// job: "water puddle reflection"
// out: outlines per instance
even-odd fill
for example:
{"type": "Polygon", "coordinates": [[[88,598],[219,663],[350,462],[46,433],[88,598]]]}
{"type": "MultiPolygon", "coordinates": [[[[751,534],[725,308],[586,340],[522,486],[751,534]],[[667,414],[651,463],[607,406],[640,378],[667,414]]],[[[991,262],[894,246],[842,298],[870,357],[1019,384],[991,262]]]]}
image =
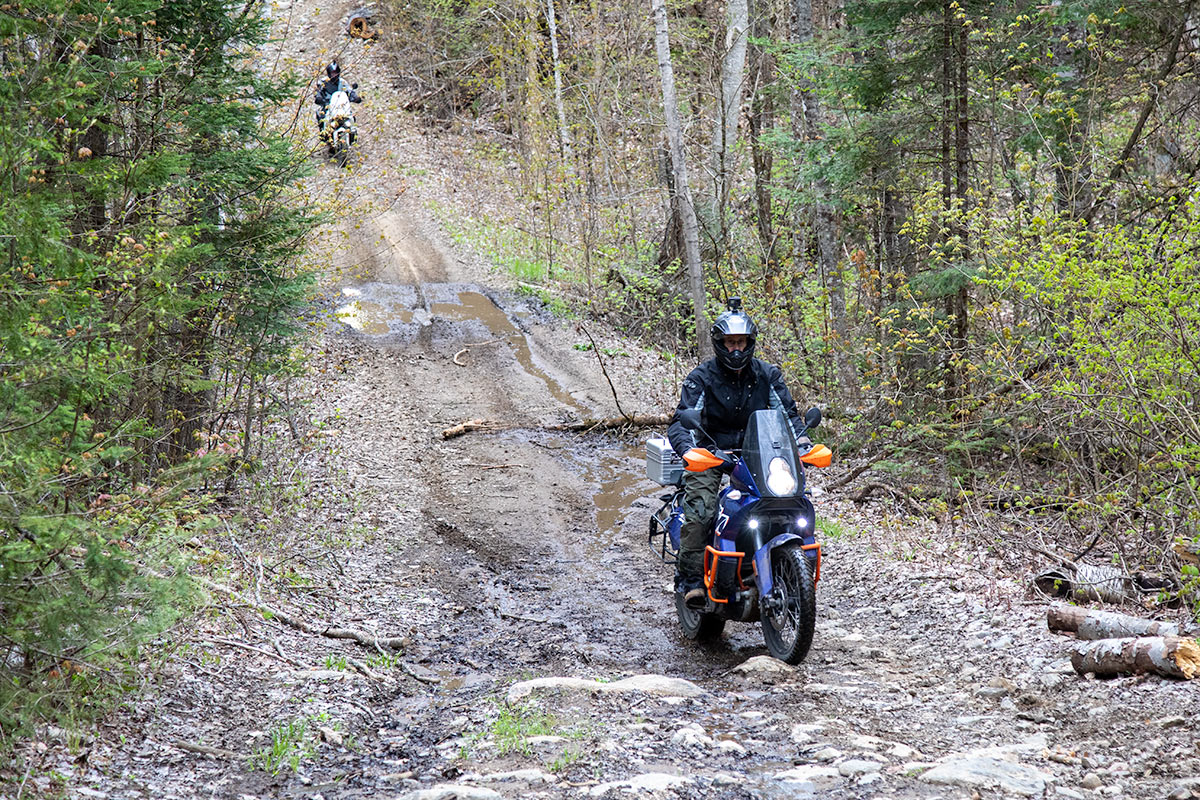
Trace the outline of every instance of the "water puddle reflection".
{"type": "Polygon", "coordinates": [[[414,320],[414,306],[419,298],[412,287],[394,286],[382,284],[366,284],[358,287],[345,287],[340,291],[343,299],[348,300],[336,308],[335,318],[348,327],[360,333],[373,336],[381,336],[399,332],[402,326],[409,326],[414,320]]]}
{"type": "Polygon", "coordinates": [[[427,345],[444,343],[448,346],[479,345],[485,341],[470,341],[479,337],[478,329],[472,333],[470,323],[480,323],[490,335],[492,341],[510,345],[518,362],[526,373],[545,384],[552,397],[584,418],[591,416],[590,409],[578,401],[558,382],[536,364],[528,340],[506,313],[484,294],[467,288],[471,284],[424,284],[420,287],[379,283],[342,287],[335,313],[338,322],[363,335],[415,341],[419,338],[427,345]],[[436,322],[448,323],[434,330],[436,322]]]}

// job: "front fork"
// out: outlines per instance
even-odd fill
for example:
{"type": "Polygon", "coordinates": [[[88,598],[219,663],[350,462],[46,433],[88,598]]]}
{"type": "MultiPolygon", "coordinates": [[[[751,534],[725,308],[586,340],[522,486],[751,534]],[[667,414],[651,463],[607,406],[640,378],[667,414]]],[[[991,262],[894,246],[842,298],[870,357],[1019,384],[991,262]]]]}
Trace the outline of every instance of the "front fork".
{"type": "Polygon", "coordinates": [[[805,555],[813,565],[814,584],[818,581],[820,574],[821,552],[820,545],[815,541],[806,545],[802,537],[793,533],[784,533],[774,537],[760,547],[753,557],[760,590],[760,607],[764,613],[772,614],[782,610],[782,599],[775,590],[771,565],[771,551],[790,542],[797,542],[805,555]]]}

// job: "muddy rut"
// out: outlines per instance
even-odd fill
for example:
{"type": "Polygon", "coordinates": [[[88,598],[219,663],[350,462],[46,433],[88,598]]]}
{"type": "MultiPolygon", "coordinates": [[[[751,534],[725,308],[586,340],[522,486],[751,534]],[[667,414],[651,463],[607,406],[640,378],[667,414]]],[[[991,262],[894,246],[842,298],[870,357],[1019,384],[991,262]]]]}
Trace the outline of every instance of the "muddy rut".
{"type": "Polygon", "coordinates": [[[758,626],[730,624],[720,641],[698,648],[676,633],[669,572],[645,542],[646,521],[662,490],[643,476],[641,437],[548,433],[547,424],[616,413],[609,378],[627,411],[665,411],[678,388],[679,367],[589,322],[605,354],[608,377],[572,320],[556,320],[470,252],[451,244],[429,208],[460,214],[473,203],[460,140],[424,131],[402,113],[382,53],[339,35],[338,15],[351,9],[302,0],[276,6],[284,36],[274,59],[314,72],[335,51],[368,100],[359,112],[361,148],[346,172],[317,160],[311,191],[338,205],[340,216],[313,248],[328,277],[315,304],[313,350],[294,442],[283,425],[271,478],[258,488],[260,517],[204,542],[204,551],[254,596],[270,599],[317,625],[350,627],[407,640],[401,652],[385,652],[298,631],[222,597],[162,643],[166,657],[146,670],[144,685],[88,741],[85,757],[61,742],[40,755],[82,797],[562,798],[567,797],[1191,797],[1200,787],[1195,686],[1141,677],[1091,682],[1072,673],[1066,642],[1045,632],[1045,600],[1029,593],[1019,557],[1004,557],[1004,536],[962,529],[953,543],[889,507],[858,509],[812,477],[818,514],[827,520],[816,638],[806,663],[792,669],[766,658],[758,626]],[[474,417],[503,422],[506,429],[442,440],[441,430],[474,417]]]}

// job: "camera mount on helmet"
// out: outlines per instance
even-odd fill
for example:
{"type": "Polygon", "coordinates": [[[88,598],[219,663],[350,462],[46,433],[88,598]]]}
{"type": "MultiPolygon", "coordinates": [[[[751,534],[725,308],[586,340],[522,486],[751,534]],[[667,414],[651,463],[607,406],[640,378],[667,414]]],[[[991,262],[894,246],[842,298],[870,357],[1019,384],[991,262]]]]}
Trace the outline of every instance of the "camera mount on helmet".
{"type": "Polygon", "coordinates": [[[710,335],[716,359],[723,367],[736,372],[744,368],[750,361],[754,354],[757,332],[757,326],[749,316],[743,311],[741,297],[730,297],[727,302],[727,310],[720,315],[711,328],[710,335]],[[744,349],[730,351],[726,348],[724,339],[728,335],[745,335],[747,339],[744,349]]]}

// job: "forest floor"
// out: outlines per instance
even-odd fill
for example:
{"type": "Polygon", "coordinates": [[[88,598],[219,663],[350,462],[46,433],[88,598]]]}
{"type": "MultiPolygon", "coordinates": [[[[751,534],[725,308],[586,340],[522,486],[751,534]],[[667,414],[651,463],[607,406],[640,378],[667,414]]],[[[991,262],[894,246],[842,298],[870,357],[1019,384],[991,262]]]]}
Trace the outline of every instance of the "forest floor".
{"type": "MultiPolygon", "coordinates": [[[[319,10],[317,0],[276,4],[283,35],[278,60],[315,73],[334,52],[367,99],[359,108],[360,146],[346,171],[319,160],[309,188],[342,211],[313,247],[328,276],[314,316],[310,369],[244,518],[198,545],[216,577],[243,590],[241,601],[215,592],[201,613],[163,642],[165,656],[146,666],[143,686],[86,738],[51,730],[28,751],[34,770],[5,796],[61,793],[86,798],[554,798],[599,797],[737,798],[1200,797],[1200,684],[1142,676],[1100,681],[1077,676],[1069,664],[1070,641],[1047,632],[1047,600],[1033,593],[1021,557],[997,560],[997,530],[944,530],[883,504],[855,506],[846,490],[825,489],[849,469],[840,464],[810,478],[824,536],[815,642],[807,659],[794,669],[766,657],[758,624],[729,624],[721,641],[698,647],[677,633],[669,569],[646,543],[647,519],[663,490],[643,476],[644,432],[573,434],[546,430],[556,422],[615,415],[614,389],[625,411],[661,413],[673,408],[683,366],[597,324],[555,318],[472,252],[451,242],[436,220],[491,201],[470,134],[422,127],[403,111],[383,49],[343,36],[344,1],[319,10]],[[321,635],[329,627],[404,639],[397,652],[321,635]],[[477,417],[503,426],[443,440],[443,429],[477,417]],[[309,623],[308,634],[260,612],[249,597],[309,623]]],[[[310,103],[304,102],[299,124],[311,130],[310,103]]]]}

